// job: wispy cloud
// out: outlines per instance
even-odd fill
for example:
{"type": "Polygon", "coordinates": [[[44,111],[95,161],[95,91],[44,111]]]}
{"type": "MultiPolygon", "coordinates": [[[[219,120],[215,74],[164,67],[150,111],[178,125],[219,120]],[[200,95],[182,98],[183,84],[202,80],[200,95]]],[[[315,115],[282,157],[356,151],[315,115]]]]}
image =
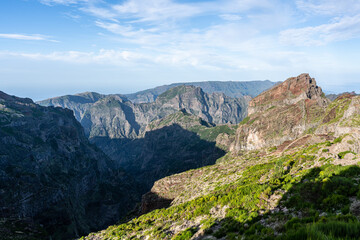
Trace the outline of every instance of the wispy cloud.
{"type": "Polygon", "coordinates": [[[127,51],[121,51],[101,49],[97,52],[89,52],[73,51],[55,52],[47,54],[37,53],[10,52],[0,52],[0,57],[19,57],[36,60],[42,60],[59,61],[72,63],[83,64],[89,64],[94,63],[99,64],[122,65],[139,61],[146,60],[146,56],[135,52],[127,51]]]}
{"type": "Polygon", "coordinates": [[[234,14],[223,14],[219,16],[221,17],[221,18],[227,21],[238,21],[242,19],[242,17],[238,15],[234,14]]]}
{"type": "Polygon", "coordinates": [[[89,0],[40,0],[41,3],[45,4],[50,6],[58,4],[64,5],[68,5],[80,3],[85,2],[89,2],[89,0]]]}
{"type": "Polygon", "coordinates": [[[297,7],[301,10],[308,13],[318,15],[318,14],[323,15],[338,15],[351,14],[355,14],[359,13],[360,7],[360,1],[356,0],[340,0],[342,1],[336,0],[297,0],[296,3],[297,7]]]}
{"type": "Polygon", "coordinates": [[[313,27],[307,27],[294,29],[290,29],[280,32],[280,41],[286,44],[300,46],[317,46],[324,45],[328,43],[356,38],[360,38],[360,14],[352,17],[345,17],[335,20],[334,22],[313,27]]]}
{"type": "Polygon", "coordinates": [[[51,39],[51,37],[45,35],[37,34],[16,34],[2,33],[1,35],[0,33],[0,38],[12,39],[19,40],[27,40],[44,41],[59,42],[59,41],[51,39]]]}

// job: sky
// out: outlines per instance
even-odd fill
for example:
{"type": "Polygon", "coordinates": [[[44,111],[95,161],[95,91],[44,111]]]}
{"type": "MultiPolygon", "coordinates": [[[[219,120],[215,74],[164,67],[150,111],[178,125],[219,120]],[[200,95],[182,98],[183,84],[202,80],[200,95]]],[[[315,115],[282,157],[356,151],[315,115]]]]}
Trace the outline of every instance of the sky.
{"type": "Polygon", "coordinates": [[[335,93],[353,90],[360,93],[360,1],[354,0],[173,0],[0,0],[0,90],[10,94],[40,100],[51,97],[88,91],[104,93],[129,93],[165,84],[177,82],[204,81],[233,81],[260,80],[283,81],[290,77],[308,72],[327,93],[335,93]]]}

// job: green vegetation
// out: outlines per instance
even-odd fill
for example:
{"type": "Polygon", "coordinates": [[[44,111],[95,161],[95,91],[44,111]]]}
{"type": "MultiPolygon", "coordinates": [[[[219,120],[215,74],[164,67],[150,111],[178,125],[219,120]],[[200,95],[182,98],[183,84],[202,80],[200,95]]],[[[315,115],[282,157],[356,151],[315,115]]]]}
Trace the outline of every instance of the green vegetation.
{"type": "Polygon", "coordinates": [[[250,119],[250,117],[248,116],[244,118],[240,123],[240,125],[244,125],[248,123],[250,119]]]}
{"type": "Polygon", "coordinates": [[[197,231],[197,229],[193,228],[188,228],[188,229],[182,232],[174,237],[173,240],[189,240],[197,231]]]}
{"type": "Polygon", "coordinates": [[[224,133],[225,133],[231,136],[231,135],[235,135],[237,126],[235,125],[217,125],[219,126],[211,127],[211,128],[200,126],[191,127],[189,130],[194,132],[198,134],[199,135],[201,139],[211,142],[215,142],[216,139],[219,134],[224,133]]]}
{"type": "Polygon", "coordinates": [[[191,89],[192,88],[194,87],[190,86],[181,85],[170,89],[163,93],[159,95],[157,99],[162,102],[168,101],[169,100],[177,96],[185,93],[191,89]]]}
{"type": "MultiPolygon", "coordinates": [[[[203,229],[205,233],[220,238],[235,239],[338,239],[343,234],[349,239],[354,239],[355,234],[360,234],[360,224],[350,211],[351,199],[357,196],[360,189],[359,186],[360,166],[343,166],[328,164],[331,159],[319,158],[315,154],[324,148],[328,142],[323,142],[286,155],[276,156],[260,157],[258,152],[235,159],[228,156],[218,163],[220,169],[216,170],[216,165],[202,168],[202,180],[195,185],[201,185],[207,181],[205,175],[214,176],[214,171],[220,171],[227,166],[234,171],[227,173],[227,177],[234,179],[226,184],[221,184],[196,198],[168,208],[153,211],[134,219],[127,223],[110,227],[101,234],[107,239],[115,239],[122,238],[137,239],[141,236],[148,236],[152,239],[189,239],[199,229],[203,229]],[[191,227],[174,235],[171,234],[174,225],[179,226],[189,223],[191,227]],[[322,166],[314,168],[314,162],[322,162],[322,166]],[[278,211],[269,211],[274,208],[278,211]],[[238,160],[242,164],[237,164],[238,160]]],[[[223,178],[219,181],[223,182],[223,178]]]]}
{"type": "Polygon", "coordinates": [[[339,158],[342,159],[349,153],[351,153],[355,155],[357,154],[351,151],[343,151],[345,152],[340,152],[338,155],[339,158]]]}

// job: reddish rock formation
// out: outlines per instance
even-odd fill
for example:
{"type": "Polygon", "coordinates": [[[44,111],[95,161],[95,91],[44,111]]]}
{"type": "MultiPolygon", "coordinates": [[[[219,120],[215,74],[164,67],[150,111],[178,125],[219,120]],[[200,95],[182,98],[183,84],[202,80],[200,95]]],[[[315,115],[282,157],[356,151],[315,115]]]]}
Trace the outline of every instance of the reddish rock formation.
{"type": "Polygon", "coordinates": [[[290,78],[256,97],[249,103],[248,116],[245,122],[242,123],[238,129],[236,139],[230,149],[234,151],[249,150],[272,146],[277,146],[287,141],[291,141],[302,135],[318,124],[316,121],[324,112],[329,102],[325,97],[320,87],[317,86],[315,79],[310,77],[309,74],[302,74],[298,76],[290,78]]]}

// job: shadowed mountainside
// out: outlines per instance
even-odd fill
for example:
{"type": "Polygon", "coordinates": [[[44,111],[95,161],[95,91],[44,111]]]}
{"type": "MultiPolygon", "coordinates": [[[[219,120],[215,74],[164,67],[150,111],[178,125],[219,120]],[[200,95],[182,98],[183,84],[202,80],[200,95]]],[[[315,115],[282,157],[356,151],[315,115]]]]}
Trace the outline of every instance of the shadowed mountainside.
{"type": "Polygon", "coordinates": [[[215,160],[227,153],[222,149],[216,146],[216,142],[203,139],[195,132],[185,129],[178,124],[172,122],[172,124],[146,132],[143,138],[131,139],[113,139],[97,137],[90,140],[106,152],[110,157],[122,167],[141,184],[148,192],[155,181],[166,176],[195,168],[197,168],[215,163],[215,160]]]}
{"type": "Polygon", "coordinates": [[[19,98],[0,92],[0,216],[1,220],[0,225],[2,236],[15,237],[19,239],[25,234],[25,239],[40,239],[52,236],[52,239],[68,239],[102,228],[119,220],[126,212],[134,207],[134,203],[139,199],[139,188],[135,181],[120,168],[116,168],[114,162],[95,146],[89,143],[80,124],[74,117],[72,111],[66,109],[50,107],[42,107],[34,103],[29,99],[19,98]],[[22,227],[20,233],[16,233],[15,230],[21,222],[30,227],[22,227]]]}

